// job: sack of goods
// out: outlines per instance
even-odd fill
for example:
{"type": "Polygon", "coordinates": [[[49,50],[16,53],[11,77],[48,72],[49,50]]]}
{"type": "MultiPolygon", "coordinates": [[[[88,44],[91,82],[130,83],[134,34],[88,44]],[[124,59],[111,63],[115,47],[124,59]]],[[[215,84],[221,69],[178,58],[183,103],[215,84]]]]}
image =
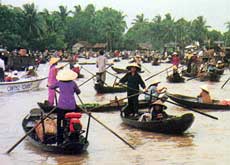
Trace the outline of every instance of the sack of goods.
{"type": "Polygon", "coordinates": [[[115,99],[114,100],[110,100],[110,106],[113,106],[124,105],[124,101],[123,100],[115,99]]]}
{"type": "Polygon", "coordinates": [[[44,135],[56,135],[57,131],[57,120],[55,119],[56,120],[51,119],[47,118],[49,119],[45,119],[44,122],[44,128],[42,123],[41,122],[35,130],[37,135],[42,142],[44,141],[44,135]]]}

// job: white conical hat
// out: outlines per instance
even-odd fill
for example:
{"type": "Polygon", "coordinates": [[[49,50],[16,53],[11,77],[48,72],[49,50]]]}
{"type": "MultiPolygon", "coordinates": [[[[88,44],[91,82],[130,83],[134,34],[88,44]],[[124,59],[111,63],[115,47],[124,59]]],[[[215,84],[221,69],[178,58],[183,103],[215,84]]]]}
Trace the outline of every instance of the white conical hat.
{"type": "Polygon", "coordinates": [[[207,85],[204,85],[200,86],[201,89],[209,93],[209,89],[207,85]]]}
{"type": "Polygon", "coordinates": [[[73,71],[69,69],[63,69],[62,71],[61,69],[58,73],[56,78],[58,79],[56,80],[63,81],[68,81],[75,80],[78,76],[78,74],[73,71]]]}

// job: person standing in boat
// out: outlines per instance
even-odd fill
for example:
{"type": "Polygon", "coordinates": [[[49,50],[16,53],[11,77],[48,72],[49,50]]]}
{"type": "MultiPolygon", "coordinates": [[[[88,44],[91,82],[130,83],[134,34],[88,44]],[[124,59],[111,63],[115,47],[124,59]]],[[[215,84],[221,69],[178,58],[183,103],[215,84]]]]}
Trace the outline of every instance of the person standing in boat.
{"type": "Polygon", "coordinates": [[[165,93],[167,89],[166,87],[158,88],[158,84],[161,82],[157,80],[154,80],[151,85],[146,89],[148,89],[147,93],[149,94],[145,94],[145,100],[150,102],[154,101],[158,99],[159,95],[165,93]]]}
{"type": "Polygon", "coordinates": [[[127,70],[129,71],[124,77],[120,79],[119,83],[125,84],[126,82],[127,84],[127,95],[128,97],[132,95],[136,94],[138,95],[128,98],[128,106],[126,107],[125,114],[127,116],[131,114],[136,115],[134,114],[138,114],[138,100],[139,86],[140,86],[145,90],[143,91],[147,91],[146,88],[146,86],[140,75],[137,73],[141,70],[138,64],[134,63],[131,64],[127,66],[127,70]]]}
{"type": "Polygon", "coordinates": [[[200,87],[202,91],[201,92],[198,96],[198,101],[202,103],[204,103],[211,104],[212,102],[211,95],[210,97],[210,92],[207,86],[208,85],[204,85],[200,87]]]}
{"type": "Polygon", "coordinates": [[[108,59],[104,56],[104,52],[105,51],[101,50],[99,51],[99,55],[96,61],[96,66],[98,69],[98,73],[97,73],[99,77],[98,80],[99,78],[98,82],[99,82],[103,85],[106,79],[106,64],[108,63],[108,59]]]}
{"type": "Polygon", "coordinates": [[[77,111],[76,102],[74,96],[75,92],[77,95],[80,94],[80,90],[74,80],[76,80],[78,76],[77,73],[76,73],[69,69],[64,69],[59,71],[56,78],[57,78],[58,82],[57,82],[53,85],[50,86],[50,89],[54,90],[58,88],[59,88],[60,94],[59,92],[59,96],[57,108],[57,143],[60,144],[63,142],[63,136],[64,128],[66,124],[64,118],[65,118],[65,114],[71,112],[75,112],[77,111]],[[63,126],[61,126],[61,123],[63,123],[63,126]]]}
{"type": "MultiPolygon", "coordinates": [[[[48,86],[51,86],[57,82],[56,76],[57,76],[58,69],[56,68],[58,61],[59,63],[60,58],[52,57],[50,60],[49,65],[50,65],[48,77],[48,86]]],[[[55,95],[55,90],[49,88],[48,91],[48,101],[49,105],[52,105],[50,106],[54,105],[55,95]]]]}
{"type": "Polygon", "coordinates": [[[5,75],[4,70],[5,72],[5,65],[4,61],[0,56],[0,82],[4,82],[5,75]]]}

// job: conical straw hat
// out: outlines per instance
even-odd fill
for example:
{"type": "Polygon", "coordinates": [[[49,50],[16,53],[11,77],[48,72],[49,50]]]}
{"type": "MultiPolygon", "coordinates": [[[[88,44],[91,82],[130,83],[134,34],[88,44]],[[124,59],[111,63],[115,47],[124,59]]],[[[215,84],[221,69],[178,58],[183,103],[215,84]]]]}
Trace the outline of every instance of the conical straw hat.
{"type": "Polygon", "coordinates": [[[136,63],[132,63],[127,66],[127,70],[130,70],[131,68],[132,67],[136,67],[139,72],[141,70],[140,66],[136,63]]]}
{"type": "Polygon", "coordinates": [[[60,58],[54,57],[52,57],[49,62],[50,65],[52,65],[56,63],[60,60],[60,58]]]}
{"type": "Polygon", "coordinates": [[[78,76],[78,74],[69,69],[63,69],[62,71],[61,69],[58,73],[56,78],[58,79],[56,80],[63,81],[68,81],[75,80],[78,76]]]}
{"type": "Polygon", "coordinates": [[[207,85],[204,85],[200,86],[201,89],[209,93],[210,92],[207,85]]]}

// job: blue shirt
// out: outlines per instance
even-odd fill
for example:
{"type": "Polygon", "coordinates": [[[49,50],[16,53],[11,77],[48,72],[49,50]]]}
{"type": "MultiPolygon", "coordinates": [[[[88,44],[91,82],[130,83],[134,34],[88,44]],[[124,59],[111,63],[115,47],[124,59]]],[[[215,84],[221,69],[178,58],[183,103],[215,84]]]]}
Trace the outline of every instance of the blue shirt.
{"type": "Polygon", "coordinates": [[[152,93],[152,100],[157,100],[157,99],[159,95],[159,93],[157,91],[157,86],[152,86],[154,85],[150,86],[148,89],[148,92],[146,92],[150,95],[145,94],[145,99],[146,101],[150,101],[150,96],[152,93]]]}

